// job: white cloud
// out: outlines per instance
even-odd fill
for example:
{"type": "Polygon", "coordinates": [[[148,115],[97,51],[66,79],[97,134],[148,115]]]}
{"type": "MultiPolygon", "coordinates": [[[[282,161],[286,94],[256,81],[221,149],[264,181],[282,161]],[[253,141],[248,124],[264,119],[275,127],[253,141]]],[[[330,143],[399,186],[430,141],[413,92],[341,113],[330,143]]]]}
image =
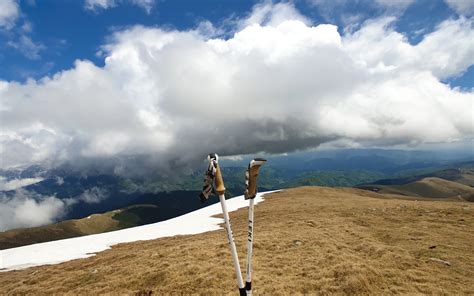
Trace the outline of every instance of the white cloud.
{"type": "Polygon", "coordinates": [[[40,52],[46,48],[42,43],[33,41],[29,35],[33,30],[33,25],[25,16],[21,14],[19,4],[17,0],[0,0],[0,30],[3,29],[10,30],[9,34],[5,35],[7,38],[6,46],[10,47],[15,49],[29,59],[36,60],[40,58],[40,52]],[[23,23],[19,29],[13,30],[20,17],[23,23]]]}
{"type": "Polygon", "coordinates": [[[316,7],[320,15],[327,21],[332,22],[339,21],[345,26],[347,31],[352,31],[352,28],[359,26],[360,22],[378,15],[401,15],[409,6],[415,2],[415,0],[356,0],[358,1],[350,0],[305,0],[312,6],[316,7]],[[354,11],[354,6],[359,6],[369,8],[365,11],[362,10],[354,11]]]}
{"type": "Polygon", "coordinates": [[[438,25],[435,31],[425,35],[422,41],[413,47],[407,40],[405,36],[393,30],[391,25],[396,18],[386,17],[367,22],[360,30],[344,39],[345,47],[354,60],[371,68],[393,68],[417,71],[428,71],[436,77],[443,79],[458,75],[466,71],[468,67],[474,63],[474,21],[462,17],[456,20],[447,20],[438,25]]]}
{"type": "Polygon", "coordinates": [[[150,13],[151,9],[153,8],[155,4],[155,0],[131,0],[131,3],[140,7],[146,10],[147,13],[150,13]]]}
{"type": "Polygon", "coordinates": [[[402,11],[409,7],[409,6],[415,2],[415,0],[375,0],[375,4],[376,3],[381,6],[388,9],[393,9],[402,10],[402,11]]]}
{"type": "Polygon", "coordinates": [[[142,8],[148,13],[150,13],[155,4],[155,0],[85,0],[85,2],[84,7],[89,10],[93,10],[96,11],[100,9],[107,9],[115,7],[120,4],[128,2],[130,4],[138,6],[142,8]]]}
{"type": "Polygon", "coordinates": [[[16,0],[1,0],[0,3],[0,29],[2,28],[7,29],[7,30],[12,28],[20,14],[20,11],[18,3],[16,0]]]}
{"type": "Polygon", "coordinates": [[[85,8],[88,9],[92,10],[99,9],[106,9],[114,7],[117,5],[115,0],[86,0],[85,3],[85,8]]]}
{"type": "Polygon", "coordinates": [[[43,178],[30,178],[16,179],[8,180],[4,177],[0,175],[0,191],[7,191],[14,190],[30,185],[40,182],[44,180],[43,178]]]}
{"type": "Polygon", "coordinates": [[[474,12],[474,1],[470,0],[445,0],[446,4],[455,11],[459,14],[462,15],[468,16],[473,14],[474,12]]]}
{"type": "Polygon", "coordinates": [[[264,1],[254,6],[250,14],[244,19],[240,20],[239,25],[240,29],[256,24],[266,26],[276,26],[283,22],[287,20],[297,20],[309,25],[311,21],[296,10],[294,6],[288,3],[278,3],[274,4],[270,1],[264,1]]]}
{"type": "MultiPolygon", "coordinates": [[[[63,218],[71,207],[81,202],[89,204],[96,204],[101,202],[108,198],[111,194],[105,189],[94,187],[86,190],[81,194],[73,198],[59,199],[54,196],[46,196],[20,188],[44,180],[39,178],[18,179],[7,181],[4,177],[0,177],[0,231],[4,231],[17,228],[34,227],[48,224],[56,222],[63,218]],[[16,190],[12,193],[1,192],[1,190],[9,191],[16,190]]],[[[65,182],[61,179],[55,180],[58,182],[65,182]]]]}
{"type": "Polygon", "coordinates": [[[351,21],[357,20],[352,16],[352,12],[347,13],[348,9],[347,6],[351,4],[351,1],[347,0],[307,0],[309,4],[317,8],[318,12],[326,21],[334,22],[339,16],[345,25],[350,25],[345,21],[351,21]]]}
{"type": "Polygon", "coordinates": [[[261,12],[257,6],[252,15],[239,23],[245,24],[229,39],[210,38],[202,35],[198,31],[173,31],[138,26],[114,33],[102,50],[105,57],[105,67],[99,67],[88,61],[77,60],[74,68],[37,81],[31,80],[24,84],[13,82],[0,82],[0,106],[2,121],[0,128],[0,150],[5,156],[1,167],[40,162],[54,165],[70,162],[77,166],[97,166],[104,162],[118,173],[128,173],[151,170],[166,173],[166,167],[176,168],[187,164],[192,166],[211,150],[226,155],[236,155],[263,151],[280,153],[317,146],[330,141],[357,143],[361,145],[386,145],[446,142],[473,137],[473,92],[449,87],[440,80],[459,75],[472,64],[473,40],[472,20],[463,18],[445,21],[416,45],[411,45],[404,36],[393,29],[390,17],[366,22],[359,31],[342,37],[333,25],[312,26],[304,22],[290,4],[270,5],[261,12]]]}
{"type": "Polygon", "coordinates": [[[53,196],[46,197],[20,189],[15,192],[14,196],[8,196],[0,192],[0,231],[5,231],[10,229],[19,228],[39,226],[51,223],[62,217],[65,212],[66,207],[65,203],[53,196]]]}
{"type": "Polygon", "coordinates": [[[20,51],[23,55],[29,59],[34,60],[36,60],[40,58],[40,52],[45,49],[45,46],[41,43],[37,43],[32,40],[29,36],[25,35],[20,35],[16,41],[11,40],[7,42],[7,45],[20,51]]]}
{"type": "Polygon", "coordinates": [[[86,203],[91,204],[99,203],[104,200],[108,198],[110,196],[109,192],[105,189],[104,189],[97,187],[93,187],[91,188],[86,190],[74,200],[77,200],[82,201],[86,203]]]}
{"type": "Polygon", "coordinates": [[[114,7],[117,5],[115,1],[116,0],[86,0],[84,4],[85,8],[88,9],[92,10],[99,9],[107,9],[113,7],[114,7]]]}
{"type": "Polygon", "coordinates": [[[55,177],[56,181],[56,184],[60,186],[64,184],[64,178],[60,177],[61,176],[57,176],[55,177]]]}

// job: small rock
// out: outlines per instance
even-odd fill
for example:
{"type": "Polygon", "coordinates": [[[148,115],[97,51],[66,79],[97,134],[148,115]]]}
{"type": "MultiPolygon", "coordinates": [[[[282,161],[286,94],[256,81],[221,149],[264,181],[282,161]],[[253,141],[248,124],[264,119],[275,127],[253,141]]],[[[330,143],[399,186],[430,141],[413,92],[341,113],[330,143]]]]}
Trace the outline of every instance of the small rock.
{"type": "Polygon", "coordinates": [[[90,272],[94,274],[98,272],[98,270],[96,269],[95,269],[90,272]]]}
{"type": "Polygon", "coordinates": [[[434,262],[441,263],[448,266],[451,266],[451,263],[448,261],[437,258],[429,258],[429,260],[434,262]]]}
{"type": "Polygon", "coordinates": [[[435,249],[436,247],[436,245],[431,245],[433,246],[429,246],[429,249],[435,249]]]}
{"type": "Polygon", "coordinates": [[[303,244],[303,242],[299,240],[294,240],[293,243],[294,245],[299,246],[303,244]]]}

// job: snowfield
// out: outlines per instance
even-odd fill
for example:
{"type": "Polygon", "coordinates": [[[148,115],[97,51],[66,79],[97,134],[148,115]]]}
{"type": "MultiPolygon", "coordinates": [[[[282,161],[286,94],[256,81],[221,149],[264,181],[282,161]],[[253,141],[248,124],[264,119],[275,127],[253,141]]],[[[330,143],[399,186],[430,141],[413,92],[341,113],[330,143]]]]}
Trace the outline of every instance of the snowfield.
{"type": "MultiPolygon", "coordinates": [[[[116,244],[144,240],[148,240],[179,235],[196,234],[220,229],[219,224],[225,223],[223,219],[211,217],[222,213],[220,202],[192,212],[187,214],[164,221],[146,225],[110,232],[42,243],[4,250],[0,251],[0,271],[7,271],[48,264],[55,264],[71,260],[93,256],[97,253],[105,250],[116,244]]],[[[242,195],[234,198],[227,200],[227,207],[229,212],[248,206],[248,201],[246,201],[242,195]]],[[[255,204],[262,202],[264,194],[274,192],[272,191],[258,193],[255,199],[255,204]]]]}

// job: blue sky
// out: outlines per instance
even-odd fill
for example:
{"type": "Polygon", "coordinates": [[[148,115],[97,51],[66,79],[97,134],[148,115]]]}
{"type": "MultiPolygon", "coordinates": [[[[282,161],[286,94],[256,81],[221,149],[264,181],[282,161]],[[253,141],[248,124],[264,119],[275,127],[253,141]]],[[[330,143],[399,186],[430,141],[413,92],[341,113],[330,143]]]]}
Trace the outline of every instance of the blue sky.
{"type": "MultiPolygon", "coordinates": [[[[103,65],[103,57],[97,54],[99,50],[113,31],[138,24],[180,30],[195,29],[200,22],[207,20],[216,26],[229,27],[227,32],[232,34],[231,21],[249,14],[253,6],[259,2],[252,1],[234,0],[228,1],[218,0],[190,1],[192,0],[152,1],[149,9],[125,0],[117,2],[114,7],[104,8],[98,6],[89,10],[83,0],[55,0],[35,1],[23,0],[18,2],[20,13],[11,28],[0,30],[0,80],[24,81],[28,78],[37,79],[73,67],[73,62],[77,59],[88,59],[99,65],[103,65]],[[31,40],[33,48],[29,48],[20,41],[23,36],[31,40]],[[16,43],[24,47],[11,46],[16,43]]],[[[395,23],[396,29],[407,37],[411,45],[420,42],[425,34],[433,31],[440,22],[449,18],[458,18],[459,14],[442,0],[417,0],[407,6],[408,1],[399,1],[402,5],[385,6],[369,1],[309,1],[300,0],[292,2],[301,13],[309,18],[314,25],[328,23],[338,25],[340,34],[345,34],[344,29],[349,26],[360,27],[364,20],[387,15],[396,15],[397,19],[395,23]]],[[[457,77],[450,78],[445,81],[453,86],[459,86],[470,89],[474,84],[474,68],[470,67],[468,71],[457,77]]]]}

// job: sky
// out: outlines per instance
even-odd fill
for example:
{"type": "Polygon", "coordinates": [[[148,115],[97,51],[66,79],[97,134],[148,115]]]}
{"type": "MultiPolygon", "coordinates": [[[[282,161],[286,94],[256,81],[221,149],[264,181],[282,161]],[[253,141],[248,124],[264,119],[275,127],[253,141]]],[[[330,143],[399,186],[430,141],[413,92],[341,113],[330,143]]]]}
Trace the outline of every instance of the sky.
{"type": "Polygon", "coordinates": [[[118,174],[129,171],[129,162],[162,168],[192,166],[211,150],[225,155],[292,152],[324,146],[343,147],[418,147],[423,145],[466,142],[472,145],[474,130],[473,116],[474,84],[474,0],[365,0],[225,1],[105,0],[0,0],[0,168],[10,168],[35,164],[54,166],[70,163],[85,167],[99,163],[118,174]]]}

